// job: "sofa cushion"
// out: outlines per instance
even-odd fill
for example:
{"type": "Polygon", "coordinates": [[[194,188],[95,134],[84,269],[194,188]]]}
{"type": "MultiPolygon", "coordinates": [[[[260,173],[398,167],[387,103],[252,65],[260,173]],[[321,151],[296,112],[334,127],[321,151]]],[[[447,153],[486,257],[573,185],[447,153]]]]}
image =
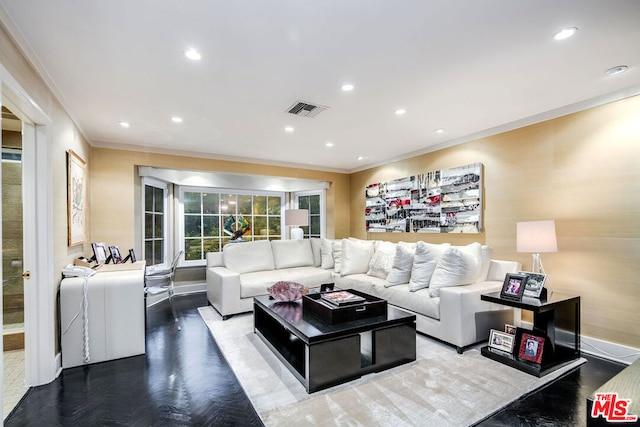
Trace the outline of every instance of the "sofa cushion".
{"type": "Polygon", "coordinates": [[[335,264],[334,262],[332,244],[331,240],[322,238],[321,241],[321,268],[326,269],[333,269],[335,264]]]}
{"type": "Polygon", "coordinates": [[[296,267],[314,266],[314,260],[310,241],[307,239],[303,239],[299,240],[277,240],[271,241],[272,250],[273,254],[275,269],[291,268],[296,267]]]}
{"type": "Polygon", "coordinates": [[[230,243],[225,245],[223,249],[223,254],[224,266],[230,270],[240,274],[268,270],[274,270],[275,266],[270,242],[265,240],[263,241],[257,241],[237,243],[230,243]]]}
{"type": "Polygon", "coordinates": [[[392,269],[386,279],[385,287],[389,287],[408,283],[410,279],[415,249],[408,245],[402,242],[400,242],[396,247],[392,269]]]}
{"type": "Polygon", "coordinates": [[[267,288],[275,283],[279,281],[290,281],[299,283],[311,288],[320,286],[321,284],[333,282],[331,271],[324,270],[313,267],[300,267],[286,269],[254,272],[241,275],[240,280],[241,287],[240,292],[241,298],[251,298],[256,296],[268,294],[267,288]]]}
{"type": "Polygon", "coordinates": [[[440,302],[440,298],[434,298],[429,295],[429,289],[423,289],[415,292],[411,292],[407,284],[390,287],[376,287],[376,296],[387,300],[389,304],[395,305],[400,307],[434,319],[440,319],[440,312],[439,308],[440,302]]]}
{"type": "Polygon", "coordinates": [[[367,275],[379,278],[386,279],[390,272],[392,267],[396,249],[396,244],[391,242],[381,241],[383,242],[377,242],[375,246],[375,251],[369,264],[369,270],[367,271],[367,275]]]}
{"type": "Polygon", "coordinates": [[[438,262],[444,251],[451,246],[447,243],[439,244],[433,244],[420,241],[417,244],[413,262],[409,284],[409,290],[413,292],[428,287],[432,276],[438,262]]]}
{"type": "Polygon", "coordinates": [[[480,252],[481,246],[478,242],[464,247],[453,246],[445,250],[437,265],[430,282],[429,288],[431,297],[438,297],[442,287],[460,286],[474,283],[477,279],[480,267],[480,252]]]}
{"type": "Polygon", "coordinates": [[[376,295],[374,287],[377,285],[384,287],[384,279],[374,277],[363,274],[353,274],[346,276],[340,276],[335,279],[335,286],[340,289],[352,289],[372,295],[376,295]]]}
{"type": "Polygon", "coordinates": [[[374,252],[374,242],[372,241],[349,239],[343,239],[342,242],[341,257],[340,274],[343,276],[351,274],[355,274],[366,273],[369,268],[369,263],[374,252]]]}

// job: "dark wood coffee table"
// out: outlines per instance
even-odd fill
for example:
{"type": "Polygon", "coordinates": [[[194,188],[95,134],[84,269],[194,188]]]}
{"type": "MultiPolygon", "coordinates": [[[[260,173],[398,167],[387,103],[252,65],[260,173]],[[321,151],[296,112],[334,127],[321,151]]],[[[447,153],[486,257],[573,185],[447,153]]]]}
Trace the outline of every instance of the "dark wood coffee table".
{"type": "Polygon", "coordinates": [[[272,299],[268,296],[254,297],[254,331],[303,385],[308,393],[313,392],[352,380],[372,372],[377,372],[416,360],[416,344],[415,315],[389,305],[385,315],[335,324],[330,324],[310,314],[303,313],[302,302],[282,303],[272,299]]]}

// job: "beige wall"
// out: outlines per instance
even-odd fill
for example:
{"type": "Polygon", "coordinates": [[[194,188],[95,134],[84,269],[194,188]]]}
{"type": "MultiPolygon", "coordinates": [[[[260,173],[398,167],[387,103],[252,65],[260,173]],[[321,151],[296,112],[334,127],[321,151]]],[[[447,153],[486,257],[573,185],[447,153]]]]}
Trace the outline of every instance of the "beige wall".
{"type": "Polygon", "coordinates": [[[420,240],[464,244],[474,241],[484,242],[494,248],[494,258],[519,260],[525,269],[531,269],[531,254],[516,253],[516,221],[552,219],[556,221],[558,252],[542,256],[550,287],[558,291],[580,295],[582,303],[582,333],[586,336],[640,348],[640,234],[640,95],[582,112],[379,167],[352,174],[350,181],[352,196],[350,208],[351,234],[360,238],[413,241],[420,240]],[[484,233],[472,235],[381,234],[365,232],[364,213],[365,204],[364,189],[368,184],[481,161],[484,165],[484,233]]]}
{"type": "Polygon", "coordinates": [[[100,148],[93,148],[91,158],[92,205],[91,234],[94,241],[102,241],[118,245],[122,248],[135,248],[141,236],[136,235],[135,212],[141,202],[136,193],[136,188],[139,184],[136,165],[209,171],[228,172],[322,180],[330,182],[330,187],[327,191],[327,236],[340,238],[349,236],[348,208],[349,204],[349,177],[345,174],[322,172],[318,171],[198,158],[176,156],[100,148]]]}

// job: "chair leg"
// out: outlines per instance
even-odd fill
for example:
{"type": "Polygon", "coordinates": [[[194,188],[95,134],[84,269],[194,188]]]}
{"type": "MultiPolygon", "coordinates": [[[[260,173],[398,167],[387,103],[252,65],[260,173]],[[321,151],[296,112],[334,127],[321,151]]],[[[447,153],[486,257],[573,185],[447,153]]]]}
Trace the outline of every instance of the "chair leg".
{"type": "Polygon", "coordinates": [[[170,305],[174,319],[174,321],[176,324],[179,331],[181,330],[178,319],[173,299],[173,295],[174,295],[173,289],[170,288],[168,292],[168,297],[170,305]]]}

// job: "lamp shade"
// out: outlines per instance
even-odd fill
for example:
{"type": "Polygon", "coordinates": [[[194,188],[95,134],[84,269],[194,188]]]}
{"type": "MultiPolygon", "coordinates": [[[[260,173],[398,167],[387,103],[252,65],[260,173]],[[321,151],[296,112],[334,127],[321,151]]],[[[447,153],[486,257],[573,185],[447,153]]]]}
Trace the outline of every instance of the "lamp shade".
{"type": "Polygon", "coordinates": [[[290,210],[285,210],[285,226],[308,226],[308,209],[292,209],[290,210]]]}
{"type": "Polygon", "coordinates": [[[544,253],[557,252],[557,245],[554,220],[546,220],[542,221],[517,222],[517,252],[534,253],[544,253]]]}

